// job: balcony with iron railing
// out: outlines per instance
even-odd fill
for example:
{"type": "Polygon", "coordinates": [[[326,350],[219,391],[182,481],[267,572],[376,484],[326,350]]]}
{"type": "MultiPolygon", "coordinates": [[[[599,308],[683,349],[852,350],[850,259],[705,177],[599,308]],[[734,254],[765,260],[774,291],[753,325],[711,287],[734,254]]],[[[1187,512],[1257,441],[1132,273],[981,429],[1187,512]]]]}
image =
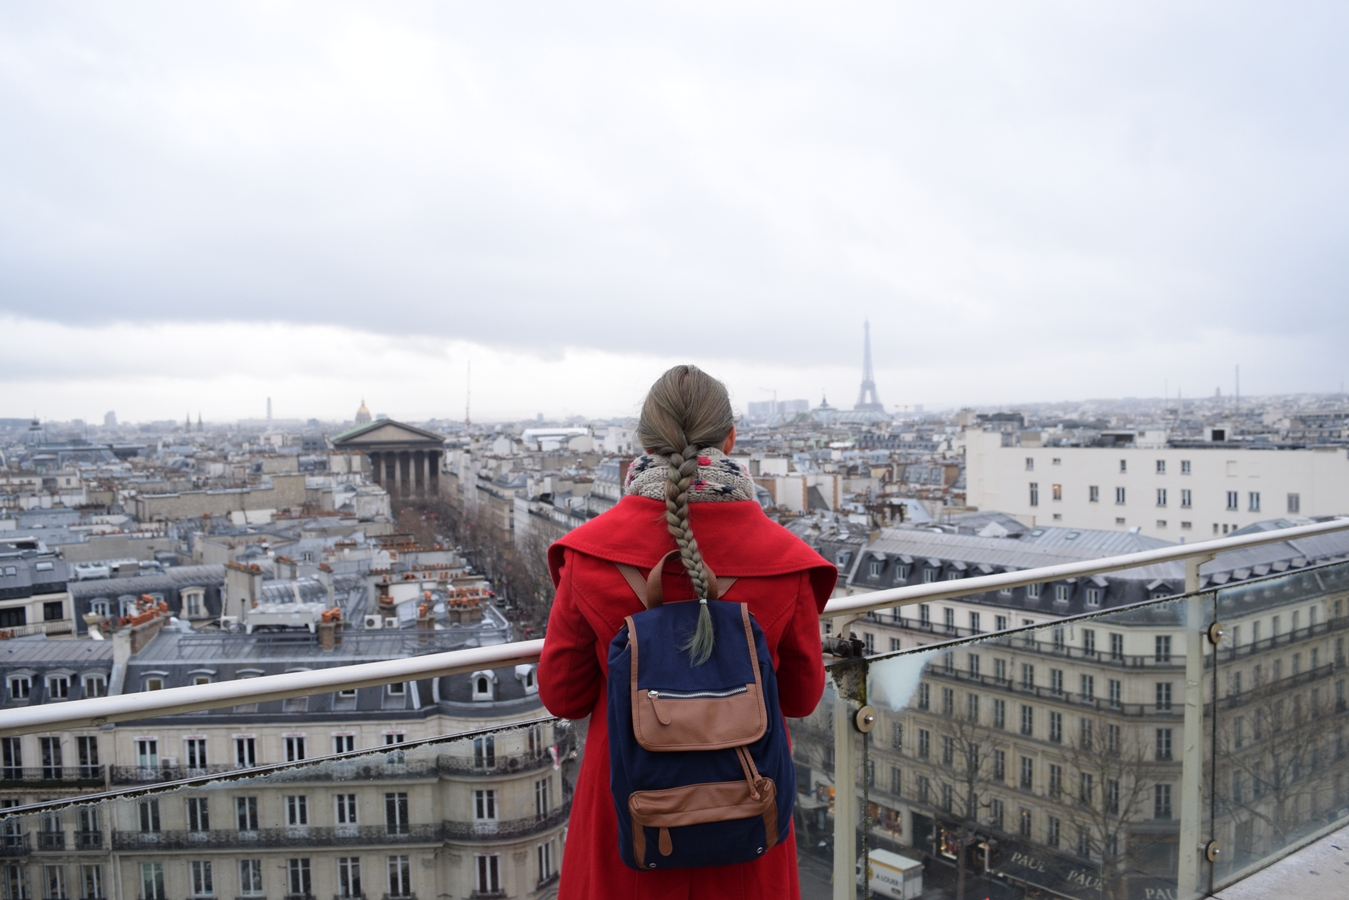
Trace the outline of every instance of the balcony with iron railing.
{"type": "MultiPolygon", "coordinates": [[[[1317,719],[1281,731],[1281,742],[1228,748],[1227,668],[1267,649],[1318,639],[1349,626],[1349,617],[1333,617],[1247,649],[1222,644],[1228,625],[1295,604],[1326,609],[1349,595],[1349,562],[1334,561],[1201,591],[1200,565],[1217,553],[1349,529],[1349,519],[1100,559],[835,598],[823,611],[835,635],[825,659],[830,684],[823,705],[811,719],[795,723],[801,808],[808,813],[800,846],[803,896],[853,898],[857,860],[879,845],[927,859],[930,891],[950,895],[955,859],[978,845],[984,861],[961,866],[972,876],[1028,890],[1081,898],[1080,879],[1111,885],[1116,895],[1205,896],[1236,882],[1347,822],[1347,754],[1327,752],[1323,734],[1303,754],[1321,765],[1298,769],[1298,778],[1264,781],[1253,799],[1242,774],[1263,753],[1287,757],[1291,736],[1334,725],[1317,719]],[[1186,565],[1186,594],[991,634],[932,635],[947,640],[912,650],[867,655],[851,631],[871,612],[1178,560],[1186,565]],[[1157,674],[1179,675],[1173,704],[1123,703],[946,667],[943,651],[971,649],[1005,654],[1024,653],[1115,667],[1129,697],[1149,696],[1157,674]],[[915,686],[923,680],[961,687],[961,694],[1019,696],[1119,723],[1119,744],[1108,750],[1071,737],[1046,738],[1041,723],[1026,745],[1035,755],[1014,755],[1023,738],[1013,721],[1001,732],[989,722],[989,704],[919,711],[915,686]],[[944,736],[990,752],[948,754],[954,764],[925,763],[922,790],[876,790],[864,774],[891,758],[868,737],[880,711],[895,719],[941,719],[944,736]],[[1172,655],[1112,656],[1063,638],[1063,628],[1157,629],[1175,636],[1172,655]],[[872,806],[884,806],[906,844],[887,845],[867,817],[872,806]],[[1139,835],[1179,848],[1172,854],[1129,856],[1139,835]],[[1092,803],[1072,803],[1074,778],[1094,772],[1092,803]],[[1241,824],[1258,813],[1277,823],[1253,840],[1241,824]],[[1006,770],[997,774],[980,768],[1001,747],[1008,753],[1006,770]],[[1070,824],[1081,831],[1081,855],[1061,851],[1070,824]],[[1122,843],[1109,850],[1111,822],[1127,823],[1122,843]],[[1167,745],[1152,746],[1154,722],[1166,725],[1167,745]],[[1071,806],[1083,810],[1073,823],[1052,818],[1071,806]],[[960,816],[961,809],[997,810],[977,819],[960,816]],[[822,842],[831,864],[811,863],[822,842]],[[1295,818],[1277,818],[1284,808],[1300,810],[1295,818]]],[[[234,681],[0,710],[0,736],[44,733],[536,662],[543,642],[529,641],[234,681]]],[[[557,875],[544,867],[540,836],[561,832],[570,812],[570,786],[563,772],[563,803],[540,815],[477,822],[454,819],[403,825],[286,827],[271,819],[255,832],[111,831],[110,850],[158,855],[213,850],[373,847],[469,843],[460,860],[480,860],[500,846],[515,846],[515,864],[490,869],[491,892],[468,891],[481,898],[526,895],[548,888],[557,875]],[[538,873],[520,865],[539,852],[538,873]]],[[[534,719],[401,744],[399,760],[389,761],[387,749],[220,774],[259,787],[290,782],[490,775],[495,778],[542,770],[555,760],[539,752],[478,759],[458,753],[467,738],[516,730],[554,720],[534,719]]],[[[213,773],[146,766],[148,782],[122,769],[109,773],[115,784],[130,786],[87,799],[108,808],[108,822],[133,822],[116,807],[153,796],[222,789],[213,773]]],[[[49,803],[0,810],[0,855],[26,855],[49,803]]],[[[1328,661],[1261,688],[1271,701],[1314,689],[1334,664],[1328,661]]]]}
{"type": "Polygon", "coordinates": [[[61,788],[86,789],[93,787],[102,787],[104,783],[104,770],[102,766],[52,766],[30,767],[0,766],[0,789],[57,789],[61,788]]]}

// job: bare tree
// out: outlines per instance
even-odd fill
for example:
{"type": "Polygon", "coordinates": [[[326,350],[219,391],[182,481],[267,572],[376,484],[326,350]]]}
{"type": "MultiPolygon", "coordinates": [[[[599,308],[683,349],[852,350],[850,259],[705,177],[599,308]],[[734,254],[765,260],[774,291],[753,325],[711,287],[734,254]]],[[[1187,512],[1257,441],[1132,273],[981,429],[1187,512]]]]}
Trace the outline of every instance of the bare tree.
{"type": "Polygon", "coordinates": [[[1090,837],[1091,849],[1100,853],[1103,900],[1122,900],[1127,894],[1125,877],[1133,868],[1130,864],[1136,853],[1129,840],[1130,828],[1145,817],[1156,779],[1150,770],[1155,768],[1155,760],[1148,760],[1152,748],[1139,735],[1136,727],[1082,717],[1076,739],[1065,744],[1064,761],[1068,771],[1077,775],[1077,785],[1065,785],[1065,820],[1090,837]]]}

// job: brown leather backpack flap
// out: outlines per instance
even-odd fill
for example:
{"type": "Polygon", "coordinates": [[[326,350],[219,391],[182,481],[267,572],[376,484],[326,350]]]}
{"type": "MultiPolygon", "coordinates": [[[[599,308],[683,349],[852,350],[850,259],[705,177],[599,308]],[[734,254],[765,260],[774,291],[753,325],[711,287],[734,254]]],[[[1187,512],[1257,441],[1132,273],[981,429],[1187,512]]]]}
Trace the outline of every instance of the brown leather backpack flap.
{"type": "Polygon", "coordinates": [[[647,827],[666,828],[763,816],[771,808],[776,810],[776,787],[770,779],[762,778],[757,783],[759,800],[753,799],[749,783],[743,779],[735,781],[697,784],[653,791],[639,791],[630,794],[629,807],[634,822],[647,827]]]}
{"type": "Polygon", "coordinates": [[[660,691],[638,690],[634,696],[633,733],[642,747],[654,752],[719,750],[753,743],[762,737],[767,727],[767,716],[763,697],[758,684],[750,682],[741,692],[722,697],[663,697],[660,691]]]}
{"type": "Polygon", "coordinates": [[[760,798],[755,800],[748,781],[698,784],[662,790],[633,792],[629,799],[635,857],[639,867],[646,868],[646,827],[659,828],[658,849],[661,856],[670,856],[673,851],[673,841],[669,829],[685,826],[758,817],[763,820],[766,838],[765,846],[759,849],[761,853],[772,847],[778,839],[776,795],[775,785],[770,779],[760,778],[754,786],[760,798]]]}

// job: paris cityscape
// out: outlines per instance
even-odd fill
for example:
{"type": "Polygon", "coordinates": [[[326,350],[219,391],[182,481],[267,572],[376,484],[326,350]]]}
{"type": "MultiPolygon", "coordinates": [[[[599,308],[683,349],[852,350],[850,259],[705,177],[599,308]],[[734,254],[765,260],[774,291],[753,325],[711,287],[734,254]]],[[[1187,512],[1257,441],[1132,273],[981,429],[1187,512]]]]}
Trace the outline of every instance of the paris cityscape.
{"type": "MultiPolygon", "coordinates": [[[[0,765],[0,900],[577,900],[623,896],[776,897],[767,866],[787,872],[786,900],[1175,900],[1344,896],[1349,863],[1349,459],[1343,199],[1346,11],[1328,3],[1286,10],[985,4],[651,8],[280,2],[231,6],[117,2],[84,8],[19,0],[0,14],[0,765]],[[762,819],[763,859],[717,868],[647,873],[640,863],[595,873],[582,764],[615,766],[614,701],[579,719],[549,699],[578,686],[539,661],[568,631],[567,543],[664,492],[671,572],[717,601],[778,574],[694,566],[685,480],[720,451],[737,508],[828,576],[796,645],[826,688],[810,714],[769,708],[787,727],[795,784],[773,784],[783,839],[762,819]],[[693,364],[725,386],[732,407],[717,436],[670,463],[643,444],[640,415],[653,382],[677,364],[693,364]],[[673,480],[644,495],[633,480],[654,465],[673,480]]],[[[660,604],[661,575],[641,549],[619,567],[633,616],[660,604]]],[[[605,781],[641,846],[666,859],[699,822],[645,827],[605,781]]],[[[597,672],[616,656],[596,627],[597,672]]]]}

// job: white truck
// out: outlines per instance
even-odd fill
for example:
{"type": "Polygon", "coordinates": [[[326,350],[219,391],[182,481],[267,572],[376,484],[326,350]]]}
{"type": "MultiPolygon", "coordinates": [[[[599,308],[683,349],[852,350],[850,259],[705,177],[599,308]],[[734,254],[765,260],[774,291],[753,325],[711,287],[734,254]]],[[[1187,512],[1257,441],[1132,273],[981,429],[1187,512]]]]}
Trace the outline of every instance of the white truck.
{"type": "MultiPolygon", "coordinates": [[[[874,849],[868,853],[869,868],[867,881],[868,895],[896,900],[919,900],[923,892],[923,866],[920,862],[890,851],[874,849]]],[[[858,885],[863,884],[860,859],[858,865],[858,885]]]]}

